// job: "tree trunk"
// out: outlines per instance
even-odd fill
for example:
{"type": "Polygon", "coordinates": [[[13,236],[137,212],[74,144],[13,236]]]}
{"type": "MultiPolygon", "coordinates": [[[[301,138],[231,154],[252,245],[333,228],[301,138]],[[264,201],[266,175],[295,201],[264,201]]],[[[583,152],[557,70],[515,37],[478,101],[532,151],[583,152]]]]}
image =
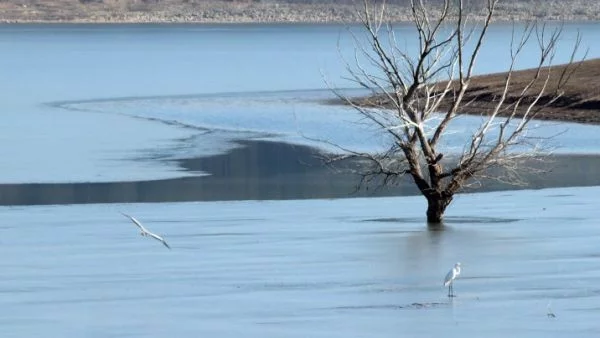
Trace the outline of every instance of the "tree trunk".
{"type": "Polygon", "coordinates": [[[444,213],[447,207],[451,202],[453,198],[452,195],[447,196],[440,194],[435,194],[427,197],[428,204],[427,213],[427,219],[428,223],[433,224],[437,224],[442,223],[443,219],[444,213]]]}

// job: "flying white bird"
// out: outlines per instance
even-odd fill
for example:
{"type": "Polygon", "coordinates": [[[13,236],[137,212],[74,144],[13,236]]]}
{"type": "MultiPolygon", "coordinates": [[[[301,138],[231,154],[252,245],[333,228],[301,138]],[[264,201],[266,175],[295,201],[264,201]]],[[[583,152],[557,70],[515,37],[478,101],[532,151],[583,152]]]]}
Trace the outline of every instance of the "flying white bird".
{"type": "Polygon", "coordinates": [[[455,297],[453,289],[453,283],[456,278],[460,275],[461,271],[461,263],[457,262],[454,266],[447,274],[444,280],[444,286],[448,286],[449,289],[448,293],[448,297],[455,297]]]}
{"type": "Polygon", "coordinates": [[[130,219],[141,231],[141,235],[146,237],[149,236],[159,241],[166,247],[169,249],[171,249],[170,247],[164,239],[160,236],[149,231],[135,218],[134,217],[121,212],[121,214],[130,219]]]}

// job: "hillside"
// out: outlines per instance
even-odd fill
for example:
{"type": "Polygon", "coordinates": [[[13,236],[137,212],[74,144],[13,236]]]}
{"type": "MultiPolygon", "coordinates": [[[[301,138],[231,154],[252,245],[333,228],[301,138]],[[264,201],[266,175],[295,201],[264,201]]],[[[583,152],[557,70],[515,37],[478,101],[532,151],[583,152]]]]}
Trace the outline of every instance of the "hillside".
{"type": "MultiPolygon", "coordinates": [[[[593,124],[600,124],[600,59],[592,59],[568,65],[571,74],[567,83],[560,91],[562,93],[559,99],[546,106],[536,114],[536,119],[593,124]]],[[[464,114],[480,115],[485,114],[493,110],[497,103],[497,99],[502,96],[507,73],[497,73],[473,77],[465,95],[463,102],[469,102],[461,108],[459,113],[464,114]]],[[[513,72],[510,87],[507,94],[506,103],[515,102],[536,71],[535,69],[527,69],[513,72]]],[[[545,93],[554,93],[561,73],[567,65],[553,66],[552,74],[545,93]]],[[[356,99],[357,104],[368,106],[374,104],[386,106],[386,99],[381,96],[373,96],[356,99]]],[[[535,99],[535,95],[541,87],[542,81],[534,86],[529,95],[525,95],[524,102],[531,102],[535,99]]],[[[449,100],[441,104],[442,109],[450,107],[451,101],[449,100]]],[[[505,116],[511,111],[500,111],[499,116],[505,116]]],[[[522,116],[524,110],[518,110],[517,115],[522,116]]],[[[541,97],[540,105],[547,99],[541,97]]],[[[447,83],[440,83],[443,88],[447,83]]],[[[526,107],[525,103],[522,107],[526,107]]]]}
{"type": "MultiPolygon", "coordinates": [[[[79,22],[108,23],[192,22],[213,23],[273,22],[349,22],[356,21],[356,13],[355,0],[173,0],[0,0],[0,22],[79,22]]],[[[497,19],[502,20],[527,20],[533,18],[551,20],[600,20],[600,2],[596,0],[506,0],[499,7],[497,19]]],[[[406,9],[407,0],[388,0],[388,13],[393,21],[405,21],[409,19],[406,9]]],[[[470,8],[476,11],[485,0],[468,0],[470,8]]],[[[442,0],[431,0],[427,2],[434,6],[442,0]]]]}
{"type": "MultiPolygon", "coordinates": [[[[559,100],[545,108],[536,115],[538,119],[600,124],[600,59],[592,59],[570,65],[574,70],[566,86],[561,90],[562,94],[559,100]]],[[[506,73],[499,73],[474,77],[470,87],[465,96],[465,102],[473,102],[461,111],[464,113],[480,115],[483,111],[488,111],[495,105],[494,100],[501,96],[505,81],[506,73]]],[[[507,102],[511,102],[519,96],[522,90],[534,74],[535,70],[530,69],[514,72],[511,89],[508,94],[507,102]]],[[[557,87],[557,81],[565,65],[555,67],[551,80],[548,84],[548,92],[557,87]]],[[[533,96],[525,100],[526,101],[533,101],[533,96]]]]}

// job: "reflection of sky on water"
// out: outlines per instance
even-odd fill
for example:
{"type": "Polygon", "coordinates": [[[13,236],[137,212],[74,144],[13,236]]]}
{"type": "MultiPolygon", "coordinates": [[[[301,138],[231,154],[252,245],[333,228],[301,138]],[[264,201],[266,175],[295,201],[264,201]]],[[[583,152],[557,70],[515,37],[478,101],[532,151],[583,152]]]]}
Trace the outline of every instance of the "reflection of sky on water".
{"type": "Polygon", "coordinates": [[[45,107],[24,113],[0,112],[0,156],[3,160],[0,166],[0,183],[75,182],[103,182],[121,180],[159,179],[186,176],[190,174],[166,162],[155,160],[158,153],[181,147],[179,140],[189,137],[197,132],[140,119],[124,118],[116,115],[86,114],[45,107]]]}
{"type": "MultiPolygon", "coordinates": [[[[420,197],[321,200],[111,204],[68,205],[0,207],[4,260],[0,260],[2,299],[0,310],[3,337],[135,336],[158,337],[246,337],[475,337],[598,336],[598,265],[597,188],[570,188],[457,196],[448,213],[448,231],[430,232],[424,227],[424,199],[420,197]],[[170,241],[172,252],[140,237],[119,211],[130,212],[170,241]],[[458,298],[449,302],[441,285],[445,271],[459,259],[465,269],[456,287],[458,298]],[[546,315],[549,301],[558,317],[550,320],[546,315]]],[[[342,138],[343,131],[361,130],[341,107],[327,107],[304,99],[258,98],[191,99],[184,105],[177,99],[161,99],[157,102],[123,101],[91,102],[78,106],[110,114],[49,109],[40,102],[101,97],[168,95],[214,91],[314,88],[323,82],[309,74],[314,68],[308,56],[335,43],[336,32],[323,39],[318,28],[297,35],[277,29],[254,26],[234,26],[237,35],[204,36],[206,28],[192,26],[42,26],[6,26],[0,30],[2,76],[0,86],[7,99],[0,124],[1,177],[22,180],[97,180],[98,168],[107,169],[105,178],[134,180],[158,175],[161,161],[153,161],[143,172],[138,167],[149,162],[111,163],[108,159],[170,156],[173,152],[182,157],[226,151],[232,139],[278,133],[277,139],[306,142],[297,132],[336,137],[352,146],[377,145],[378,140],[359,135],[342,138]],[[112,114],[120,113],[227,130],[219,132],[177,127],[112,114]]],[[[570,149],[596,151],[585,139],[594,136],[596,128],[576,125],[558,139],[570,149]]],[[[129,201],[148,196],[148,186],[122,183],[113,190],[95,186],[101,195],[129,201]]],[[[90,196],[90,186],[47,187],[47,196],[90,196]]],[[[250,179],[241,186],[252,193],[278,193],[275,189],[258,190],[250,179]]],[[[233,170],[245,165],[224,158],[216,163],[233,170]]],[[[153,190],[163,198],[174,192],[159,186],[153,190]]],[[[37,199],[46,196],[33,189],[29,192],[37,199]]],[[[330,63],[339,64],[333,51],[330,63]]],[[[458,124],[450,131],[461,131],[458,124]]]]}
{"type": "MultiPolygon", "coordinates": [[[[228,137],[239,138],[242,132],[249,133],[243,137],[266,138],[299,144],[317,146],[330,150],[341,151],[330,144],[357,151],[373,151],[383,149],[388,138],[375,125],[351,108],[338,105],[323,104],[320,100],[333,97],[329,91],[296,91],[298,92],[246,93],[224,95],[204,96],[137,98],[114,100],[89,101],[76,103],[62,103],[61,107],[70,109],[109,113],[115,113],[216,131],[199,138],[206,147],[195,148],[197,156],[209,154],[228,137]]],[[[596,137],[598,127],[594,126],[543,121],[533,121],[526,136],[554,148],[556,153],[600,153],[600,142],[589,142],[596,137]]],[[[442,143],[443,148],[451,152],[461,152],[466,139],[469,140],[473,130],[485,122],[484,118],[472,116],[461,116],[450,124],[442,143]]]]}
{"type": "MultiPolygon", "coordinates": [[[[177,177],[184,175],[174,163],[152,160],[158,158],[220,153],[232,147],[228,140],[250,136],[237,131],[247,129],[280,133],[279,138],[301,143],[307,143],[298,133],[298,129],[309,136],[332,137],[356,148],[382,144],[376,133],[341,136],[345,131],[354,132],[356,120],[338,108],[325,109],[316,103],[307,104],[300,100],[262,99],[270,94],[256,96],[253,92],[312,89],[323,90],[326,86],[323,76],[336,87],[348,87],[354,85],[342,79],[347,74],[341,56],[352,59],[354,49],[351,36],[344,25],[41,25],[0,25],[1,70],[0,91],[4,93],[0,123],[0,158],[6,159],[0,167],[1,182],[87,182],[128,181],[177,177]],[[132,102],[123,113],[151,116],[166,120],[173,119],[233,130],[234,134],[181,129],[117,115],[93,114],[51,108],[42,103],[60,101],[76,101],[101,98],[167,96],[225,92],[249,93],[243,100],[229,96],[220,99],[204,100],[201,104],[193,99],[184,110],[180,100],[168,104],[151,102],[143,110],[141,101],[132,102]],[[201,112],[203,120],[191,119],[188,111],[201,112]],[[251,118],[258,113],[268,115],[268,119],[255,121],[251,118]],[[344,125],[335,119],[343,115],[344,125]],[[331,121],[322,125],[325,116],[331,121]],[[193,137],[201,142],[189,142],[193,137]],[[292,119],[293,111],[300,112],[292,119]],[[171,111],[161,111],[162,106],[171,111]]],[[[494,24],[475,70],[477,74],[502,71],[506,64],[512,24],[494,24]]],[[[590,47],[589,58],[600,56],[600,26],[596,23],[567,23],[556,62],[565,62],[570,54],[568,48],[578,30],[583,33],[583,47],[590,47]]],[[[410,49],[415,47],[414,32],[406,25],[395,26],[400,44],[410,49]]],[[[567,138],[591,133],[578,131],[572,135],[562,135],[561,144],[577,144],[578,152],[593,152],[592,145],[567,138]]],[[[527,49],[518,67],[523,68],[534,65],[533,49],[527,49]]]]}
{"type": "Polygon", "coordinates": [[[597,199],[599,187],[460,195],[448,211],[448,227],[443,231],[429,231],[425,225],[423,197],[316,200],[67,205],[0,207],[3,255],[10,258],[0,260],[2,299],[0,310],[3,337],[241,337],[299,337],[332,338],[365,337],[597,337],[600,327],[598,319],[600,265],[598,260],[600,229],[597,225],[597,199]],[[142,238],[120,211],[131,213],[153,231],[162,234],[174,249],[169,251],[155,241],[142,238]],[[458,260],[464,269],[454,288],[458,297],[449,300],[441,283],[446,272],[458,260]],[[551,303],[557,318],[547,318],[547,304],[551,303]]]}

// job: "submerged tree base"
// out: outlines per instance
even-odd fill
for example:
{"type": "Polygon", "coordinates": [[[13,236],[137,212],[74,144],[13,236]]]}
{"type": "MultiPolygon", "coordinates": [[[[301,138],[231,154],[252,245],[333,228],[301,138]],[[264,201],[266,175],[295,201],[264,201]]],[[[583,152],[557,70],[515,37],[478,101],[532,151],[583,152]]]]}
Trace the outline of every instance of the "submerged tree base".
{"type": "Polygon", "coordinates": [[[428,205],[427,212],[426,212],[428,224],[442,224],[443,220],[443,217],[447,207],[449,206],[452,200],[452,196],[446,197],[437,196],[427,197],[428,205]]]}
{"type": "Polygon", "coordinates": [[[397,44],[392,26],[384,24],[389,20],[386,5],[372,0],[364,0],[362,23],[367,36],[367,43],[355,37],[356,48],[355,65],[346,64],[350,80],[373,94],[364,106],[340,92],[335,93],[354,108],[369,122],[390,139],[387,150],[376,153],[346,151],[348,155],[340,156],[332,160],[355,158],[367,160],[369,164],[363,168],[361,183],[369,184],[380,176],[384,185],[408,175],[428,202],[426,215],[429,224],[441,223],[446,209],[452,201],[454,195],[479,180],[490,177],[515,185],[522,185],[517,173],[526,161],[544,151],[539,139],[528,137],[528,124],[547,108],[557,104],[570,105],[574,102],[565,98],[565,86],[583,63],[574,61],[581,41],[580,35],[574,41],[570,62],[565,66],[555,68],[552,64],[563,27],[550,30],[544,25],[526,24],[520,36],[513,35],[513,41],[509,48],[510,62],[506,73],[494,83],[497,92],[487,96],[481,78],[472,73],[492,20],[497,14],[501,0],[488,0],[484,6],[485,20],[473,29],[468,23],[472,17],[466,0],[443,0],[440,12],[433,11],[422,2],[410,1],[410,7],[419,51],[409,51],[397,44]],[[455,161],[448,162],[449,151],[443,147],[450,123],[461,114],[467,112],[474,101],[481,96],[490,101],[476,110],[482,117],[481,125],[471,128],[455,161]],[[529,43],[537,43],[536,68],[532,71],[516,72],[517,61],[529,43]],[[500,178],[494,174],[497,169],[504,169],[508,175],[500,178]],[[366,62],[378,70],[370,72],[363,67],[366,62]],[[474,49],[467,47],[472,42],[474,49]]]}

